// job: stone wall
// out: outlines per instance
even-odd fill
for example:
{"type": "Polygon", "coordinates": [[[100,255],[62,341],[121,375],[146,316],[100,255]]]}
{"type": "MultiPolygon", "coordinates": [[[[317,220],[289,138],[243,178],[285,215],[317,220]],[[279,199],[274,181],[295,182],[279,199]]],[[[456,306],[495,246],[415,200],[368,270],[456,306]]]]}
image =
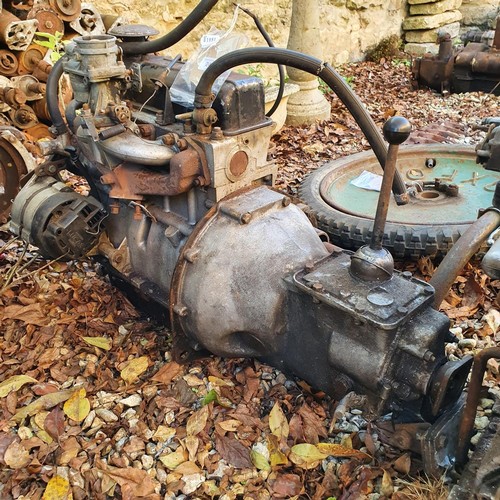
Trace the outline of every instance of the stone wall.
{"type": "MultiPolygon", "coordinates": [[[[367,48],[377,43],[383,38],[393,34],[401,34],[401,22],[405,16],[406,0],[320,0],[320,15],[322,31],[322,42],[325,60],[334,63],[341,63],[362,59],[367,48]]],[[[197,0],[179,0],[175,2],[162,0],[151,0],[144,2],[133,0],[96,0],[94,3],[102,14],[117,14],[126,16],[132,21],[151,25],[157,28],[162,34],[174,28],[198,4],[197,0]]],[[[264,2],[257,0],[243,0],[242,5],[253,11],[261,20],[277,46],[286,47],[290,22],[292,0],[268,0],[264,2]]],[[[193,33],[168,51],[170,54],[181,53],[185,58],[192,52],[200,36],[212,25],[222,28],[227,27],[232,19],[233,8],[233,0],[221,0],[193,33]]],[[[252,20],[240,11],[237,29],[245,32],[250,36],[252,45],[263,45],[262,38],[255,28],[252,20]]]]}
{"type": "MultiPolygon", "coordinates": [[[[438,3],[460,4],[458,0],[367,0],[320,0],[321,40],[325,60],[336,64],[363,59],[366,50],[392,34],[402,35],[402,22],[409,12],[409,3],[416,4],[413,9],[423,9],[417,4],[438,3]]],[[[144,2],[135,0],[95,0],[96,7],[104,14],[117,14],[127,17],[131,22],[148,24],[157,28],[161,34],[168,32],[181,22],[197,4],[199,0],[149,0],[144,2]]],[[[253,11],[261,20],[277,46],[286,47],[290,22],[292,0],[241,0],[243,5],[253,11]]],[[[197,45],[199,38],[212,24],[221,29],[229,26],[233,13],[233,0],[221,0],[202,23],[185,39],[169,50],[170,54],[181,53],[186,59],[197,45]]],[[[483,27],[493,24],[493,20],[499,15],[500,0],[463,0],[460,10],[463,16],[463,25],[468,26],[474,25],[483,27]]],[[[251,45],[263,45],[263,40],[249,17],[240,11],[237,29],[246,33],[251,39],[251,45]]]]}

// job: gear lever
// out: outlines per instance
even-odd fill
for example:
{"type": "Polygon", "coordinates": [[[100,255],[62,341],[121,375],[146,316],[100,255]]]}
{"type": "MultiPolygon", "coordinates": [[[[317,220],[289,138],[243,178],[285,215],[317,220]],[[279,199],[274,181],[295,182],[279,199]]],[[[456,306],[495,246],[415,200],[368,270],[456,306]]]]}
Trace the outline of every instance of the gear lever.
{"type": "Polygon", "coordinates": [[[389,144],[388,152],[377,207],[370,244],[358,249],[351,259],[351,273],[356,277],[366,281],[386,281],[392,277],[394,266],[393,258],[389,251],[382,246],[384,231],[389,205],[392,185],[396,169],[399,145],[408,139],[411,132],[411,124],[405,117],[396,116],[391,118],[384,124],[383,131],[384,136],[389,144]]]}

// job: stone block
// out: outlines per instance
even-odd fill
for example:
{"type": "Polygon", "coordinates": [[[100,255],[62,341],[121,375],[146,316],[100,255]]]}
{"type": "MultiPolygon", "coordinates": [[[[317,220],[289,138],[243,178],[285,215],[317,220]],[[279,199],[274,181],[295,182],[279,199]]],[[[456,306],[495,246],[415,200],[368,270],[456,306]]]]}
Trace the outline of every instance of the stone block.
{"type": "Polygon", "coordinates": [[[454,22],[456,23],[451,23],[438,28],[436,28],[429,30],[424,30],[406,31],[405,36],[406,42],[413,43],[435,43],[438,37],[442,33],[449,33],[452,38],[455,38],[459,36],[460,28],[460,22],[454,22]]]}
{"type": "Polygon", "coordinates": [[[438,0],[408,0],[408,3],[411,5],[416,5],[430,3],[434,3],[440,1],[438,0]]]}
{"type": "Polygon", "coordinates": [[[463,24],[467,26],[480,26],[485,28],[494,27],[494,21],[500,14],[500,0],[464,0],[461,9],[460,9],[463,15],[463,24]]]}
{"type": "Polygon", "coordinates": [[[439,14],[426,16],[418,16],[408,17],[403,21],[403,30],[426,30],[440,27],[444,25],[462,20],[462,15],[460,11],[456,10],[439,14]]]}
{"type": "Polygon", "coordinates": [[[404,49],[406,53],[416,57],[422,57],[424,54],[429,53],[436,55],[439,50],[439,45],[434,43],[406,43],[404,49]]]}
{"type": "Polygon", "coordinates": [[[459,8],[462,4],[462,0],[441,0],[436,2],[410,6],[410,15],[431,15],[440,14],[449,11],[455,10],[459,8]]]}

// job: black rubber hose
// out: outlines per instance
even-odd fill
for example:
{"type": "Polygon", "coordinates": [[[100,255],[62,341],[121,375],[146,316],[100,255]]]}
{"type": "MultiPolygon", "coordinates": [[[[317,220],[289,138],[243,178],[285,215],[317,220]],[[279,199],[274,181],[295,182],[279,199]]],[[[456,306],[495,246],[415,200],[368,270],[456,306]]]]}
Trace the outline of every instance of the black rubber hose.
{"type": "MultiPolygon", "coordinates": [[[[260,47],[256,48],[248,48],[234,51],[222,56],[214,61],[203,74],[196,88],[195,107],[210,107],[212,100],[212,85],[219,75],[236,66],[254,63],[260,63],[283,64],[318,76],[333,90],[351,113],[365,135],[380,164],[384,168],[387,155],[387,149],[384,138],[368,112],[359,99],[342,77],[335,69],[328,64],[316,58],[294,51],[278,48],[260,47]]],[[[405,184],[400,174],[396,172],[392,188],[394,194],[407,198],[405,184]]],[[[401,200],[406,204],[406,200],[401,200]]]]}
{"type": "Polygon", "coordinates": [[[125,55],[141,55],[155,52],[167,49],[175,44],[191,32],[206,16],[217,3],[219,0],[201,0],[192,12],[175,28],[170,32],[161,37],[154,40],[139,42],[124,42],[117,44],[122,48],[125,55]]]}
{"type": "Polygon", "coordinates": [[[59,108],[59,81],[62,76],[64,71],[62,59],[61,57],[54,65],[48,77],[46,87],[46,95],[47,109],[53,125],[57,131],[57,135],[61,135],[69,131],[59,108]]]}
{"type": "MultiPolygon", "coordinates": [[[[270,109],[266,114],[267,117],[271,117],[279,106],[282,99],[284,93],[285,83],[285,69],[283,65],[278,65],[279,75],[279,87],[278,91],[277,96],[273,105],[270,109]]],[[[260,20],[254,13],[238,4],[237,7],[240,9],[252,18],[257,28],[265,40],[269,47],[275,47],[275,46],[270,36],[265,29],[260,20]]]]}

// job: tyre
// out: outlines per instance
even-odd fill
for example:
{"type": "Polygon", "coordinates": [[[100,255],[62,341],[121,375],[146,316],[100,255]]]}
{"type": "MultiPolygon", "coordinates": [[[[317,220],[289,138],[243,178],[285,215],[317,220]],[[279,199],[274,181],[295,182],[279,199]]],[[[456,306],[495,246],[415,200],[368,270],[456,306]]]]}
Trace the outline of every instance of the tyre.
{"type": "MultiPolygon", "coordinates": [[[[414,185],[410,203],[400,207],[391,199],[383,243],[396,257],[416,259],[425,255],[433,257],[446,254],[470,224],[477,220],[478,210],[490,206],[496,182],[500,180],[500,173],[485,170],[476,164],[476,156],[473,146],[441,145],[402,146],[399,151],[398,169],[408,185],[414,185]],[[453,189],[444,189],[451,185],[458,185],[458,196],[452,196],[453,189]],[[421,191],[415,187],[416,183],[425,188],[421,191]],[[435,179],[440,179],[441,185],[436,187],[435,179]]],[[[368,151],[327,163],[308,175],[299,189],[299,196],[307,206],[318,227],[329,235],[333,243],[344,248],[354,250],[370,242],[374,216],[379,192],[356,187],[352,183],[364,170],[381,176],[382,170],[372,152],[368,151]]]]}

